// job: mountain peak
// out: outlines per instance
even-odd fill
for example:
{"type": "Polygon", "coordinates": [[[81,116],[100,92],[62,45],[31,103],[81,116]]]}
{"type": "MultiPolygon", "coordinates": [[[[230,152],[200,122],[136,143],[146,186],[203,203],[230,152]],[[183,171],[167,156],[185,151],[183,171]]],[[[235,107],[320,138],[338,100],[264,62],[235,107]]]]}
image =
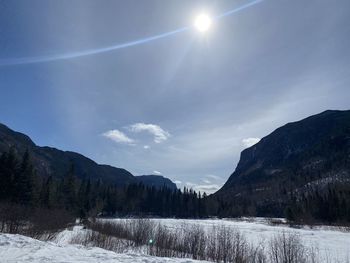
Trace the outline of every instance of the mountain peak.
{"type": "MultiPolygon", "coordinates": [[[[0,142],[0,149],[1,147],[1,143],[4,143],[4,141],[15,143],[16,142],[24,145],[28,148],[35,146],[34,142],[30,139],[30,137],[22,133],[11,130],[9,127],[1,123],[0,124],[0,136],[2,139],[0,142]]],[[[11,144],[7,146],[16,148],[16,146],[15,144],[11,144]]]]}

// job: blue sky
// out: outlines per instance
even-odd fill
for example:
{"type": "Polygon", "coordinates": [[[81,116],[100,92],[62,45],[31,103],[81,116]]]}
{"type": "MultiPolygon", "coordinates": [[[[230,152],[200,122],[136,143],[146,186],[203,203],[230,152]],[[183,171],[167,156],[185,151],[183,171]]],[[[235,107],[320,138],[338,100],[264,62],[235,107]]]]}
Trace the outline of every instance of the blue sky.
{"type": "Polygon", "coordinates": [[[192,25],[195,16],[203,11],[215,16],[249,3],[249,0],[213,1],[131,1],[95,1],[85,0],[67,1],[0,1],[0,122],[29,135],[36,143],[79,152],[98,162],[126,168],[135,175],[161,173],[179,184],[210,192],[220,187],[234,170],[242,149],[282,125],[328,109],[349,109],[350,93],[350,2],[346,0],[268,0],[214,22],[208,32],[202,34],[192,29],[157,40],[113,51],[71,59],[16,65],[1,63],[18,59],[61,55],[106,47],[149,37],[192,25]]]}

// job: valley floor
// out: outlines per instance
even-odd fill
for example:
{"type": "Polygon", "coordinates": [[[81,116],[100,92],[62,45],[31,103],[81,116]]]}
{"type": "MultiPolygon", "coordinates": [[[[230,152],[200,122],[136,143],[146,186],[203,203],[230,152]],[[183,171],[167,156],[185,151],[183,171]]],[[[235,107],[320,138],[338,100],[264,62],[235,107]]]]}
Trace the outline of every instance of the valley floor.
{"type": "Polygon", "coordinates": [[[323,262],[350,262],[350,233],[349,229],[326,226],[319,226],[311,228],[307,226],[296,228],[287,226],[289,225],[272,225],[269,223],[269,219],[261,218],[248,218],[241,220],[231,220],[227,219],[219,220],[189,220],[167,219],[152,219],[170,228],[176,228],[189,224],[201,226],[208,229],[222,225],[239,231],[251,243],[255,245],[266,244],[276,235],[283,232],[288,233],[295,233],[300,236],[302,241],[306,246],[316,248],[320,257],[323,262]]]}
{"type": "MultiPolygon", "coordinates": [[[[189,259],[163,258],[148,256],[139,251],[128,250],[121,254],[94,247],[87,247],[71,244],[75,236],[83,234],[88,231],[79,226],[69,230],[65,230],[57,235],[55,239],[50,242],[44,242],[20,235],[4,234],[0,234],[0,262],[18,263],[31,262],[69,262],[73,263],[80,262],[102,262],[107,263],[112,262],[129,263],[133,262],[154,263],[167,262],[172,263],[189,262],[200,262],[189,259]]],[[[307,227],[299,228],[292,228],[282,225],[270,225],[267,220],[263,219],[231,220],[188,220],[166,219],[152,219],[152,220],[165,226],[170,230],[180,228],[186,225],[198,225],[206,229],[208,229],[222,225],[240,231],[251,244],[256,245],[263,244],[267,245],[269,241],[273,236],[282,232],[298,234],[306,246],[317,248],[320,262],[349,262],[350,254],[350,232],[344,231],[340,229],[323,226],[317,227],[312,229],[307,227]]],[[[126,220],[124,219],[103,219],[109,221],[126,220]]]]}

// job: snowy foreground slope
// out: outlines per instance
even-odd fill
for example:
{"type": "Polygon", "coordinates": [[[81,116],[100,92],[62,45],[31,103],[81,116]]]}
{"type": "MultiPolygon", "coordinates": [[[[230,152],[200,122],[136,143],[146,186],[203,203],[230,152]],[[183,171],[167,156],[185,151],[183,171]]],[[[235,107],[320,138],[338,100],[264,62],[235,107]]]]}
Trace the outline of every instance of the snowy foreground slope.
{"type": "Polygon", "coordinates": [[[99,248],[89,248],[82,246],[66,244],[65,245],[61,245],[51,242],[44,242],[20,235],[6,234],[0,234],[0,262],[7,263],[19,263],[32,262],[39,263],[43,262],[64,263],[110,263],[177,263],[194,263],[199,261],[186,259],[162,258],[129,253],[123,254],[119,254],[99,248]]]}

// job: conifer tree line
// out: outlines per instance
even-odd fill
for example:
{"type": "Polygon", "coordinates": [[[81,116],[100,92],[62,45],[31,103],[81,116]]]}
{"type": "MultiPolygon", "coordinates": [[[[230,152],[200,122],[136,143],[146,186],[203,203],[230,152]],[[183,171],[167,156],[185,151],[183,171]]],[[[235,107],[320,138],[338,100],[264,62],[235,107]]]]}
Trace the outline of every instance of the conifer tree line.
{"type": "Polygon", "coordinates": [[[311,223],[316,220],[321,222],[334,223],[332,222],[346,223],[350,223],[350,181],[340,182],[332,184],[328,184],[328,186],[323,189],[309,189],[299,196],[292,195],[290,198],[290,203],[287,207],[286,214],[287,219],[294,221],[301,221],[307,223],[311,223]]]}
{"type": "Polygon", "coordinates": [[[311,187],[307,187],[298,191],[294,188],[289,190],[283,189],[281,194],[277,189],[275,196],[268,198],[252,198],[248,196],[240,196],[233,199],[223,198],[214,199],[215,209],[209,209],[214,207],[209,204],[209,200],[206,200],[206,206],[209,210],[209,214],[215,212],[218,217],[238,217],[242,216],[275,217],[285,217],[291,222],[299,224],[314,224],[323,223],[332,224],[349,225],[350,221],[350,180],[335,181],[322,185],[318,185],[311,187]]]}
{"type": "Polygon", "coordinates": [[[211,216],[225,217],[258,216],[286,217],[291,221],[303,223],[315,223],[319,222],[349,224],[350,220],[350,181],[329,184],[321,189],[315,188],[306,190],[302,193],[293,194],[293,190],[283,190],[283,199],[278,202],[263,202],[246,197],[231,199],[213,198],[186,188],[181,191],[162,188],[148,187],[142,184],[132,184],[122,187],[93,178],[81,179],[76,176],[73,163],[62,178],[50,176],[42,177],[37,176],[28,151],[18,157],[13,149],[0,155],[0,203],[12,203],[31,208],[40,208],[59,211],[64,210],[75,216],[83,218],[91,216],[149,216],[191,218],[201,218],[211,216]]]}
{"type": "Polygon", "coordinates": [[[90,216],[102,215],[107,216],[127,216],[134,215],[170,217],[195,218],[203,217],[207,215],[207,210],[204,202],[205,194],[197,193],[191,189],[184,188],[183,191],[164,188],[147,187],[142,184],[131,184],[124,187],[118,187],[113,184],[91,178],[85,179],[80,179],[76,177],[73,164],[69,167],[67,167],[67,171],[62,178],[52,177],[53,176],[41,177],[37,176],[28,151],[25,152],[23,156],[17,156],[12,148],[9,152],[3,153],[0,157],[0,202],[4,202],[17,204],[29,207],[38,207],[48,209],[63,209],[70,212],[75,215],[83,218],[90,216]]]}

